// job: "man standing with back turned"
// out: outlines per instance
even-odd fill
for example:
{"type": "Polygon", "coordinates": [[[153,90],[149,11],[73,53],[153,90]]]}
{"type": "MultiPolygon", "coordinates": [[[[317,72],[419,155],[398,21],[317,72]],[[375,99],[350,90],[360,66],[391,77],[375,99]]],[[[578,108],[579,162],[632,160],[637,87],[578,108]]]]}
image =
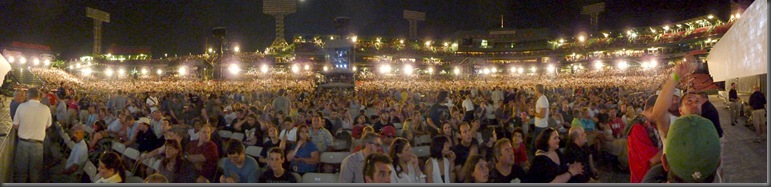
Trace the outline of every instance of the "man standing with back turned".
{"type": "Polygon", "coordinates": [[[30,88],[27,92],[27,96],[30,100],[20,105],[18,108],[13,121],[13,128],[18,130],[18,136],[19,140],[16,149],[14,161],[14,182],[19,183],[38,183],[42,182],[41,176],[44,162],[43,155],[43,144],[46,134],[46,129],[51,126],[52,122],[51,112],[48,107],[40,103],[40,94],[37,88],[30,88]]]}

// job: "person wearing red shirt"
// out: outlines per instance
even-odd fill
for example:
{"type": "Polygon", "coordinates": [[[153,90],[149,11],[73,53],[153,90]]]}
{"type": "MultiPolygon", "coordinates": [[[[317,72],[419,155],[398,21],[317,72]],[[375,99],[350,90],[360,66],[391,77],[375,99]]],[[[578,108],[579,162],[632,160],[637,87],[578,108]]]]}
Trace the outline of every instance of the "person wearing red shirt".
{"type": "Polygon", "coordinates": [[[657,98],[655,94],[647,100],[643,113],[632,120],[631,127],[627,133],[628,138],[627,139],[628,158],[630,173],[630,183],[641,183],[647,172],[651,167],[661,163],[662,144],[659,140],[655,124],[653,124],[649,118],[657,98]]]}
{"type": "Polygon", "coordinates": [[[613,133],[612,133],[614,138],[623,138],[624,136],[625,123],[622,119],[617,117],[617,113],[616,109],[611,109],[609,113],[610,117],[608,123],[613,133]]]}
{"type": "Polygon", "coordinates": [[[523,130],[521,127],[517,127],[513,130],[512,135],[512,146],[513,152],[515,156],[515,164],[518,165],[523,168],[528,168],[529,164],[526,151],[527,150],[524,141],[524,135],[523,130]]]}
{"type": "Polygon", "coordinates": [[[196,169],[201,169],[201,176],[211,181],[214,177],[217,168],[217,164],[219,157],[219,150],[215,143],[211,141],[211,137],[212,129],[210,126],[206,125],[200,128],[199,135],[199,141],[195,143],[192,142],[188,144],[184,158],[194,164],[196,169]]]}

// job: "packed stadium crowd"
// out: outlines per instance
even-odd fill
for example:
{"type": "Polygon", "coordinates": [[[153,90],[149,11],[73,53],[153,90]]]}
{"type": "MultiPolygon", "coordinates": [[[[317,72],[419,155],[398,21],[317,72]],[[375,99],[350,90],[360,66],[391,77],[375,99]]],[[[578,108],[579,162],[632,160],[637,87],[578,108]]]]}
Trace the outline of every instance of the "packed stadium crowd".
{"type": "Polygon", "coordinates": [[[45,82],[41,88],[17,89],[11,114],[22,141],[16,154],[15,182],[43,182],[38,171],[44,169],[42,157],[30,153],[36,151],[43,152],[43,142],[67,144],[62,151],[67,157],[63,167],[46,167],[53,176],[48,182],[95,182],[99,183],[150,182],[291,183],[304,182],[377,183],[486,183],[597,182],[601,174],[611,171],[631,173],[630,182],[719,182],[720,126],[709,116],[700,117],[702,105],[709,103],[702,92],[682,92],[674,88],[687,82],[692,67],[680,64],[672,68],[649,71],[571,74],[554,76],[526,76],[515,78],[470,78],[455,80],[406,80],[395,79],[358,81],[355,90],[320,91],[309,81],[290,82],[271,79],[244,81],[154,81],[148,80],[126,81],[84,79],[57,69],[31,68],[32,72],[45,82]],[[28,127],[18,127],[19,123],[39,123],[46,132],[35,132],[28,127]]]}

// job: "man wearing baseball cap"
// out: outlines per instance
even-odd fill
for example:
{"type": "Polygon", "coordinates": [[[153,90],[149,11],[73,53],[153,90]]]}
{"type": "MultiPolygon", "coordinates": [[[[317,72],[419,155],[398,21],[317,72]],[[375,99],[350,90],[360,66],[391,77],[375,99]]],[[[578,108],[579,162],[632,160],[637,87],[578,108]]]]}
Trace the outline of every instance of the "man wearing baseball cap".
{"type": "Polygon", "coordinates": [[[381,139],[383,142],[383,149],[385,153],[388,153],[389,150],[387,149],[391,146],[386,146],[391,144],[396,136],[397,138],[396,129],[395,130],[394,126],[386,126],[382,128],[381,133],[381,139]]]}
{"type": "Polygon", "coordinates": [[[650,169],[643,180],[646,183],[713,183],[717,174],[717,169],[720,164],[720,155],[721,147],[719,141],[719,137],[715,128],[711,121],[698,115],[690,114],[676,119],[672,124],[669,130],[669,136],[665,143],[666,146],[662,158],[662,164],[654,167],[650,169]]]}

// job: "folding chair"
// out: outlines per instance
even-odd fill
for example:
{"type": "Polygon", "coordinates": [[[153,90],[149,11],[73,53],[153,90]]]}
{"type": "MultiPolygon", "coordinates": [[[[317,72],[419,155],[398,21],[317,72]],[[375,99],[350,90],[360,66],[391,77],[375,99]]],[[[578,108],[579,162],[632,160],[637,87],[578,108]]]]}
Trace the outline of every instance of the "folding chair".
{"type": "Polygon", "coordinates": [[[139,164],[139,160],[138,159],[140,155],[140,153],[138,150],[131,148],[127,148],[124,152],[124,157],[132,160],[132,162],[128,162],[127,160],[128,159],[124,159],[125,163],[130,164],[126,167],[131,168],[132,168],[129,174],[129,171],[127,171],[127,176],[132,175],[133,175],[139,164]]]}
{"type": "Polygon", "coordinates": [[[260,154],[263,149],[262,147],[258,146],[248,146],[245,151],[246,154],[255,158],[256,160],[260,155],[260,154]]]}
{"type": "Polygon", "coordinates": [[[233,132],[230,136],[230,139],[236,139],[242,141],[244,140],[245,134],[238,132],[234,133],[233,132]]]}
{"type": "Polygon", "coordinates": [[[302,182],[305,183],[337,183],[339,175],[340,174],[322,173],[305,173],[302,177],[302,182]]]}
{"type": "Polygon", "coordinates": [[[112,149],[118,153],[123,154],[126,149],[126,148],[125,144],[121,143],[117,141],[113,141],[112,144],[112,149]]]}
{"type": "Polygon", "coordinates": [[[412,150],[413,154],[414,154],[418,157],[428,157],[430,154],[430,146],[416,146],[418,147],[413,147],[412,150]]]}
{"type": "Polygon", "coordinates": [[[432,140],[431,139],[430,135],[421,135],[420,137],[419,135],[415,141],[415,144],[418,146],[430,144],[432,140]]]}
{"type": "Polygon", "coordinates": [[[87,161],[83,169],[85,173],[86,173],[90,180],[90,182],[95,182],[97,179],[98,181],[98,176],[96,175],[97,171],[97,169],[94,164],[90,161],[87,161]]]}
{"type": "Polygon", "coordinates": [[[220,136],[222,139],[226,139],[230,138],[233,133],[231,131],[223,130],[219,130],[218,132],[220,136]]]}

